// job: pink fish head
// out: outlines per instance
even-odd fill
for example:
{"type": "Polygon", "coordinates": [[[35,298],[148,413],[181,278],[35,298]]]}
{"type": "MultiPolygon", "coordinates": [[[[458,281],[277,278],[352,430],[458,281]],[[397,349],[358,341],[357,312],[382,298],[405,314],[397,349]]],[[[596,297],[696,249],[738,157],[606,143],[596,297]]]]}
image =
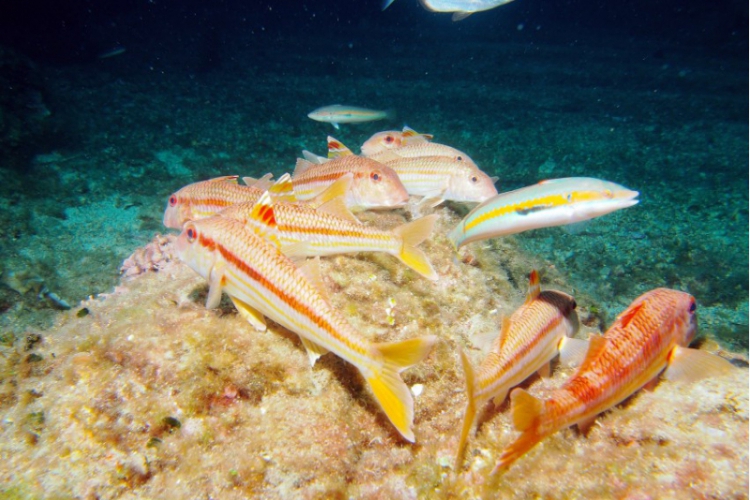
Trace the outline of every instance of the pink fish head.
{"type": "Polygon", "coordinates": [[[361,147],[361,151],[364,156],[372,156],[386,150],[398,148],[403,146],[403,133],[400,131],[382,131],[384,132],[379,132],[370,137],[361,147]]]}
{"type": "Polygon", "coordinates": [[[498,194],[493,179],[479,169],[458,162],[455,172],[451,177],[449,183],[449,192],[445,199],[464,202],[482,202],[498,194]]]}
{"type": "Polygon", "coordinates": [[[182,190],[180,190],[169,197],[163,220],[164,225],[168,228],[178,229],[181,228],[185,221],[190,220],[190,199],[186,197],[182,197],[180,194],[182,190]]]}
{"type": "Polygon", "coordinates": [[[175,243],[175,248],[178,258],[201,276],[208,279],[210,272],[214,265],[216,258],[216,235],[213,234],[211,220],[214,217],[200,221],[190,221],[185,224],[181,233],[175,243]]]}
{"type": "Polygon", "coordinates": [[[355,174],[349,193],[352,202],[347,205],[362,207],[367,209],[388,208],[396,208],[404,205],[409,201],[409,196],[403,184],[396,173],[392,168],[371,160],[367,166],[358,170],[355,174]]]}

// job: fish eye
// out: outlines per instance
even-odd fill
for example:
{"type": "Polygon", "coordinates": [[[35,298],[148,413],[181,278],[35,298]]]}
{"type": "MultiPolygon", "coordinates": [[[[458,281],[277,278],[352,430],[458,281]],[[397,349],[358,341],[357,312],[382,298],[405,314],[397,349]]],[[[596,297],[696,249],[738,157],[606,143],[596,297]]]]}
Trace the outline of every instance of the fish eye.
{"type": "Polygon", "coordinates": [[[472,183],[477,183],[478,181],[478,177],[476,176],[472,176],[470,179],[472,183]]]}
{"type": "Polygon", "coordinates": [[[463,157],[460,155],[459,154],[456,158],[457,161],[463,161],[463,157]]]}
{"type": "Polygon", "coordinates": [[[691,314],[695,312],[697,307],[696,303],[694,299],[692,299],[689,306],[689,313],[691,313],[691,314]]]}
{"type": "Polygon", "coordinates": [[[193,226],[189,226],[191,227],[186,228],[186,235],[189,243],[193,243],[197,237],[197,231],[193,226]]]}
{"type": "Polygon", "coordinates": [[[574,298],[572,301],[571,308],[573,310],[575,310],[577,307],[577,303],[574,298]]]}
{"type": "Polygon", "coordinates": [[[175,195],[171,195],[169,199],[169,205],[173,207],[176,206],[177,202],[177,198],[175,195]]]}
{"type": "Polygon", "coordinates": [[[375,182],[379,182],[381,179],[381,175],[376,172],[371,172],[370,176],[371,180],[375,182]]]}
{"type": "Polygon", "coordinates": [[[385,142],[389,144],[393,142],[394,142],[395,138],[391,135],[387,135],[385,138],[385,142]]]}

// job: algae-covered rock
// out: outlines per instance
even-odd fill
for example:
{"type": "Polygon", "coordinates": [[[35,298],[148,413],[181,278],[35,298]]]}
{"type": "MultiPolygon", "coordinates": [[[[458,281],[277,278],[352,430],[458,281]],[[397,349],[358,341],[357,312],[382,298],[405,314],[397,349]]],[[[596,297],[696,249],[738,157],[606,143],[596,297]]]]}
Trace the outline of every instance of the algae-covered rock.
{"type": "MultiPolygon", "coordinates": [[[[732,376],[689,385],[663,382],[651,392],[642,391],[600,419],[586,437],[568,429],[545,440],[496,481],[486,479],[503,447],[515,437],[507,407],[485,410],[476,437],[470,440],[464,463],[456,471],[454,457],[465,401],[463,376],[456,354],[460,344],[476,366],[483,354],[473,346],[477,338],[495,333],[502,314],[509,314],[522,302],[531,261],[518,250],[512,238],[478,244],[455,256],[444,236],[457,219],[449,209],[441,208],[435,236],[422,245],[440,276],[437,282],[426,281],[388,255],[341,256],[322,260],[321,270],[330,300],[363,336],[376,341],[394,341],[430,332],[441,340],[426,361],[402,373],[415,396],[415,444],[406,443],[383,415],[356,369],[330,353],[312,367],[298,337],[271,322],[267,332],[256,332],[225,300],[216,311],[204,308],[207,284],[186,266],[160,256],[159,267],[142,266],[110,294],[88,300],[60,315],[55,327],[0,345],[0,457],[0,491],[11,497],[32,498],[268,498],[631,498],[742,497],[747,491],[748,396],[747,369],[738,368],[732,376]]],[[[532,394],[541,395],[560,384],[570,372],[557,368],[550,379],[533,378],[525,384],[532,394]]],[[[404,223],[403,213],[365,215],[366,222],[386,228],[404,223]]],[[[541,268],[544,286],[570,291],[555,269],[541,268]]],[[[169,238],[157,237],[159,256],[171,255],[169,238]]],[[[581,308],[593,307],[589,298],[579,297],[581,308]]],[[[579,335],[586,337],[595,329],[586,327],[579,335]]]]}

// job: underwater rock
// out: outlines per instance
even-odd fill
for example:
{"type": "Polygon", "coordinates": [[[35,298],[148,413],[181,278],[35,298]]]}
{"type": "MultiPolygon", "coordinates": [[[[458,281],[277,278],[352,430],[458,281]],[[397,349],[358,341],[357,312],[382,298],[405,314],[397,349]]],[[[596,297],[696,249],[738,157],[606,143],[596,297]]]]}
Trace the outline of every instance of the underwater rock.
{"type": "MultiPolygon", "coordinates": [[[[257,332],[225,300],[216,311],[204,308],[208,284],[185,265],[162,256],[170,255],[171,237],[157,236],[149,249],[137,250],[128,269],[138,269],[112,293],[87,300],[59,316],[54,328],[39,333],[39,341],[0,344],[0,494],[22,497],[130,498],[480,498],[580,498],[649,497],[657,490],[660,497],[742,497],[747,491],[748,396],[747,369],[738,368],[732,376],[689,384],[662,382],[651,392],[642,391],[599,419],[587,437],[568,430],[554,434],[521,459],[494,484],[486,479],[503,447],[515,437],[507,407],[483,409],[476,437],[469,440],[463,469],[452,470],[465,401],[463,375],[457,355],[459,344],[476,366],[483,353],[471,347],[471,336],[497,330],[501,318],[523,302],[527,272],[539,262],[521,253],[511,237],[471,248],[473,266],[456,259],[445,234],[458,220],[451,210],[439,207],[435,236],[422,245],[441,278],[431,283],[387,255],[340,256],[321,260],[321,272],[330,300],[362,335],[375,341],[394,341],[429,333],[441,339],[428,359],[402,374],[415,396],[415,444],[406,443],[384,417],[355,368],[329,353],[312,368],[298,336],[270,322],[268,332],[257,332]]],[[[560,384],[570,372],[557,367],[550,379],[531,378],[523,387],[538,397],[560,384]]],[[[401,212],[362,214],[365,222],[387,229],[406,222],[401,212]]],[[[540,267],[545,285],[570,291],[555,269],[540,267]]],[[[580,335],[586,337],[594,330],[584,327],[580,335]]],[[[591,299],[576,297],[585,307],[591,299]]]]}

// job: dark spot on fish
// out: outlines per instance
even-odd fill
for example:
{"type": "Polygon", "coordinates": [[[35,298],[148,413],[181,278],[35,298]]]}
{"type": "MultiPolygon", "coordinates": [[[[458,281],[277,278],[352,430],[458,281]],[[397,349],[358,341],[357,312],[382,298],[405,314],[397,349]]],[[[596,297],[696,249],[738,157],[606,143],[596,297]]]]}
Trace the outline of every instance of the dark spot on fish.
{"type": "Polygon", "coordinates": [[[77,317],[82,318],[88,315],[90,311],[86,308],[84,307],[80,309],[76,314],[77,317]]]}
{"type": "Polygon", "coordinates": [[[731,364],[740,368],[748,368],[749,364],[748,365],[748,361],[738,358],[734,358],[729,360],[731,364]]]}
{"type": "Polygon", "coordinates": [[[516,209],[516,213],[520,215],[528,215],[532,213],[544,210],[548,208],[548,206],[544,205],[536,205],[538,206],[533,206],[528,208],[516,209]]]}

